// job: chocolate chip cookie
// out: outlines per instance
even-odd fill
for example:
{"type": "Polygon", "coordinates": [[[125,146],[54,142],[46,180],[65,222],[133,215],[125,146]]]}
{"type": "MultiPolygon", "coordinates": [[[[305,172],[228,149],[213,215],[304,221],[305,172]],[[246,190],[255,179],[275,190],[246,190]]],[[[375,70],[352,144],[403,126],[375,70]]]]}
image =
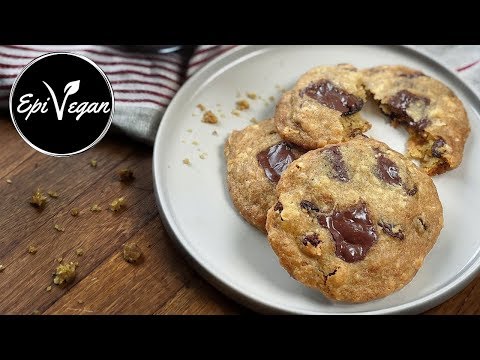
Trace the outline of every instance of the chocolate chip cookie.
{"type": "Polygon", "coordinates": [[[277,105],[274,117],[276,126],[281,137],[306,149],[313,149],[320,148],[328,144],[338,143],[347,140],[356,135],[365,132],[370,128],[370,124],[360,116],[359,112],[362,108],[366,100],[366,93],[362,84],[361,72],[351,65],[345,64],[334,66],[321,66],[312,69],[300,77],[293,89],[285,93],[277,105]]]}
{"type": "Polygon", "coordinates": [[[299,148],[281,139],[276,130],[273,119],[269,119],[248,127],[240,131],[233,131],[225,143],[224,151],[227,162],[227,180],[229,192],[234,205],[242,216],[250,223],[265,233],[265,225],[267,210],[276,203],[275,187],[281,175],[288,165],[303,153],[299,148]]]}
{"type": "Polygon", "coordinates": [[[411,135],[408,144],[408,152],[411,157],[419,160],[423,169],[430,175],[436,175],[458,167],[461,163],[465,143],[470,131],[467,115],[462,103],[450,89],[439,81],[423,74],[424,73],[402,66],[379,66],[363,71],[366,90],[371,92],[380,105],[381,110],[390,117],[394,125],[400,124],[406,127],[411,135]]]}
{"type": "Polygon", "coordinates": [[[443,226],[443,210],[434,184],[430,177],[402,155],[394,151],[382,142],[359,136],[351,141],[310,151],[293,162],[283,174],[276,188],[278,200],[268,211],[266,227],[269,241],[281,264],[293,278],[310,287],[319,290],[329,298],[346,302],[363,302],[384,297],[402,288],[414,277],[437,238],[443,226]]]}

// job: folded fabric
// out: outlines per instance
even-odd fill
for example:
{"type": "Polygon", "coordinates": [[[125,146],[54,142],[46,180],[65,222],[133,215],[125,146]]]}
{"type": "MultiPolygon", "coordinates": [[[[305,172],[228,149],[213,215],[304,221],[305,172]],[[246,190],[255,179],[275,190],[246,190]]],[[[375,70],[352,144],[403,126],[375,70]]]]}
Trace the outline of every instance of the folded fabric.
{"type": "MultiPolygon", "coordinates": [[[[0,107],[7,107],[10,89],[17,76],[24,66],[37,57],[49,52],[74,52],[90,58],[106,73],[112,85],[115,96],[115,113],[112,126],[117,130],[146,143],[152,144],[160,121],[166,108],[177,91],[186,80],[207,63],[226,51],[236,46],[232,45],[198,45],[190,57],[186,58],[179,52],[164,54],[131,52],[118,47],[94,45],[10,45],[0,47],[0,107]]],[[[480,93],[480,46],[450,45],[441,46],[414,46],[429,53],[456,71],[480,93]]]]}

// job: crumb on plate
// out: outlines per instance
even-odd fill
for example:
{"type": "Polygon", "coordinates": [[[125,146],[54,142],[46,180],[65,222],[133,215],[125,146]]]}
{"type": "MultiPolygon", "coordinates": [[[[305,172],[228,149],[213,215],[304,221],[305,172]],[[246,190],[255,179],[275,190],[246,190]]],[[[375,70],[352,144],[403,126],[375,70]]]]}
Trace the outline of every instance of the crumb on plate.
{"type": "Polygon", "coordinates": [[[202,104],[200,103],[195,106],[201,111],[204,112],[206,109],[206,107],[202,104]]]}
{"type": "Polygon", "coordinates": [[[204,113],[202,118],[202,122],[211,124],[215,124],[218,123],[218,119],[216,115],[211,111],[209,110],[204,113]]]}
{"type": "Polygon", "coordinates": [[[243,99],[236,102],[236,109],[240,111],[248,110],[250,107],[250,106],[247,100],[243,99]]]}
{"type": "Polygon", "coordinates": [[[183,159],[183,164],[190,166],[191,164],[190,160],[188,158],[184,158],[186,159],[183,159]]]}
{"type": "Polygon", "coordinates": [[[258,124],[258,120],[254,117],[253,116],[250,120],[251,123],[254,124],[258,124]]]}
{"type": "Polygon", "coordinates": [[[212,135],[217,136],[218,136],[218,133],[215,129],[212,133],[212,135]]]}
{"type": "Polygon", "coordinates": [[[253,92],[247,92],[246,95],[249,99],[256,100],[257,98],[257,94],[253,92]]]}

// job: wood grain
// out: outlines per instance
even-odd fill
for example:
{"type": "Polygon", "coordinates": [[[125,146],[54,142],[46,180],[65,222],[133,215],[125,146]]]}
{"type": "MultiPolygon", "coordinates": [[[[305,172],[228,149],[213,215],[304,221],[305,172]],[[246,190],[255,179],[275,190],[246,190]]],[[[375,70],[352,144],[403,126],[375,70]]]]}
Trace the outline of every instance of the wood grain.
{"type": "MultiPolygon", "coordinates": [[[[47,314],[238,314],[251,312],[223,295],[202,279],[185,261],[165,232],[158,215],[152,187],[151,148],[118,136],[109,136],[85,153],[68,158],[52,158],[32,150],[20,137],[6,115],[0,118],[0,138],[3,150],[0,157],[0,263],[6,267],[0,274],[0,314],[30,314],[36,312],[47,314]],[[52,277],[59,258],[79,263],[75,282],[64,289],[52,284],[52,277]],[[52,190],[60,193],[57,199],[50,198],[44,210],[39,212],[28,204],[30,195],[39,187],[45,191],[52,190]],[[136,242],[144,254],[142,263],[133,265],[123,261],[122,244],[136,242]],[[126,185],[118,181],[117,170],[128,166],[134,171],[136,179],[132,184],[126,185]],[[127,207],[118,214],[107,209],[110,202],[120,196],[126,197],[127,207]],[[69,212],[74,206],[82,210],[78,217],[72,217],[69,212]],[[96,202],[104,209],[94,214],[89,209],[96,202]],[[39,249],[35,255],[28,254],[27,249],[32,244],[39,249]],[[65,228],[65,232],[59,232],[53,228],[56,223],[65,228]],[[96,169],[90,166],[91,158],[99,161],[96,169]],[[76,250],[82,248],[84,256],[76,256],[76,250]],[[9,185],[5,179],[12,179],[9,185]],[[51,291],[45,290],[52,285],[51,291]]],[[[480,314],[480,279],[478,278],[463,291],[445,303],[426,313],[430,314],[480,314]]]]}

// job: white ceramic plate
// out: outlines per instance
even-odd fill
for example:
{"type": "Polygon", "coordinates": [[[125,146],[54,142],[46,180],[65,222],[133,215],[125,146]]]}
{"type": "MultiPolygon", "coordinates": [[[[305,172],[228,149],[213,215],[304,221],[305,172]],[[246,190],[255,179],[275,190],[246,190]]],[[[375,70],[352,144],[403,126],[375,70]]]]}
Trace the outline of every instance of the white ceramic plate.
{"type": "MultiPolygon", "coordinates": [[[[480,101],[473,91],[454,74],[435,61],[407,47],[381,46],[245,46],[235,48],[209,64],[189,80],[176,95],[164,115],[155,142],[153,164],[155,190],[164,225],[204,276],[221,290],[246,305],[264,312],[280,312],[301,314],[404,313],[419,313],[444,301],[462,289],[472,280],[480,266],[480,239],[477,228],[480,205],[478,182],[480,178],[480,124],[479,119],[480,101]],[[240,118],[231,114],[239,93],[254,92],[264,99],[274,96],[276,102],[281,94],[280,88],[289,88],[302,73],[315,65],[349,63],[361,68],[384,64],[403,64],[418,69],[446,83],[462,100],[468,113],[472,129],[460,168],[434,178],[444,208],[445,226],[437,242],[414,279],[402,290],[383,299],[362,304],[345,304],[329,301],[319,293],[305,287],[291,278],[279,264],[264,235],[245,222],[235,210],[227,192],[223,148],[224,141],[232,130],[246,127],[252,117],[263,119],[272,116],[275,102],[250,99],[251,109],[241,113],[240,118]],[[219,115],[222,111],[226,117],[219,117],[220,123],[216,125],[202,123],[200,112],[195,106],[200,103],[219,115]],[[182,164],[184,158],[189,158],[191,165],[182,164]],[[200,153],[206,153],[206,159],[200,159],[200,153]],[[211,135],[213,130],[218,131],[218,136],[211,135]]],[[[367,134],[382,141],[399,151],[405,151],[406,132],[392,128],[371,104],[363,111],[374,126],[367,134]]]]}

